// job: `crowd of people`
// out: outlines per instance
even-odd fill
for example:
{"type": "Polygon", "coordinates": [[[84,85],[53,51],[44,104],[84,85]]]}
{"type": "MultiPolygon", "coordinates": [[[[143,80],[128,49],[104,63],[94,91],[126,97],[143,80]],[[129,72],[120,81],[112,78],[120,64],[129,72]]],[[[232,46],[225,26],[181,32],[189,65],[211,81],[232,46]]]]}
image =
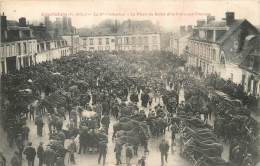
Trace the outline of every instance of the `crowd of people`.
{"type": "MultiPolygon", "coordinates": [[[[65,57],[51,62],[46,62],[11,73],[2,75],[1,82],[1,87],[3,95],[2,102],[2,126],[7,133],[9,146],[18,149],[14,152],[11,162],[11,166],[21,166],[23,156],[25,156],[29,166],[33,166],[36,156],[39,161],[39,166],[45,165],[50,166],[65,166],[65,156],[69,156],[69,163],[76,164],[75,153],[81,154],[90,153],[99,153],[98,164],[106,164],[109,138],[109,127],[113,128],[113,139],[115,143],[114,151],[117,165],[122,164],[122,152],[125,147],[126,164],[130,166],[134,156],[138,156],[138,147],[141,146],[144,150],[144,154],[150,153],[148,144],[150,137],[160,137],[165,135],[167,128],[171,130],[171,146],[164,138],[158,148],[161,154],[161,165],[167,162],[169,147],[175,145],[175,137],[183,132],[188,118],[193,117],[204,121],[206,127],[213,131],[207,123],[207,119],[211,117],[212,108],[210,106],[213,102],[208,95],[200,91],[185,68],[183,72],[184,60],[167,52],[132,53],[122,52],[112,54],[99,52],[93,53],[82,52],[74,56],[65,57]],[[41,142],[36,149],[29,137],[30,129],[26,122],[27,118],[33,120],[37,128],[37,136],[42,138],[44,125],[48,126],[49,142],[41,142]],[[179,91],[183,85],[185,92],[185,102],[179,103],[179,91]],[[111,126],[111,120],[116,121],[111,126]],[[79,149],[77,145],[77,138],[79,142],[79,149]],[[180,116],[185,113],[185,117],[180,116]]],[[[244,123],[249,129],[254,128],[252,120],[248,116],[244,123]]],[[[140,166],[145,166],[145,154],[138,162],[140,166]]],[[[238,165],[245,166],[243,159],[238,165]]],[[[184,137],[181,145],[185,146],[184,137]]],[[[0,154],[3,159],[4,155],[0,154]]]]}

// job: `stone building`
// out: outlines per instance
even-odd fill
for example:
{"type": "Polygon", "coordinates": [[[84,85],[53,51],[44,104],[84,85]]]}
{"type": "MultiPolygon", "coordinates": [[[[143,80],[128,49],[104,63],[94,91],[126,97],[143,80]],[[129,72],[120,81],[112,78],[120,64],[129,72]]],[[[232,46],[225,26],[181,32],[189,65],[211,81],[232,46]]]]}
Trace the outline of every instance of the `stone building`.
{"type": "Polygon", "coordinates": [[[70,55],[70,49],[65,40],[58,36],[56,36],[52,37],[45,25],[42,25],[38,26],[31,26],[31,28],[35,37],[37,41],[37,53],[35,57],[35,62],[38,63],[44,62],[47,61],[51,61],[54,59],[58,59],[62,57],[62,56],[66,56],[70,55]]]}
{"type": "Polygon", "coordinates": [[[33,35],[32,36],[32,31],[28,25],[26,23],[26,18],[23,17],[19,19],[19,22],[11,20],[11,21],[7,20],[7,18],[3,13],[1,16],[1,32],[0,55],[1,60],[0,67],[0,71],[1,73],[5,73],[14,72],[15,70],[19,70],[21,68],[30,66],[35,64],[35,57],[37,53],[37,42],[33,35]]]}
{"type": "Polygon", "coordinates": [[[138,33],[132,34],[125,33],[121,34],[117,33],[118,34],[112,34],[106,35],[98,34],[86,36],[80,36],[82,48],[82,50],[89,51],[140,51],[153,51],[160,50],[160,34],[156,33],[148,33],[136,34],[138,33]]]}
{"type": "Polygon", "coordinates": [[[193,33],[188,42],[188,47],[185,53],[187,54],[188,58],[188,65],[194,67],[198,69],[205,75],[212,73],[216,73],[225,79],[229,79],[238,84],[242,82],[242,74],[243,70],[239,66],[247,55],[248,53],[248,49],[244,47],[245,43],[246,37],[258,34],[258,30],[248,21],[245,19],[235,19],[235,13],[231,12],[226,12],[226,19],[219,21],[215,21],[214,17],[208,16],[207,20],[198,20],[197,25],[193,29],[193,33]]]}

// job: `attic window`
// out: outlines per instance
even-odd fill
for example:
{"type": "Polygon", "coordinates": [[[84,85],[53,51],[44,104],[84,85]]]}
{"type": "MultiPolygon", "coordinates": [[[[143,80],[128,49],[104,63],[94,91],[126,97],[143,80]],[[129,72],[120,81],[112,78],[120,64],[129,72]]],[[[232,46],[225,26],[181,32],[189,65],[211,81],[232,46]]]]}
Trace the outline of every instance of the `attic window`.
{"type": "Polygon", "coordinates": [[[220,57],[220,64],[224,64],[225,66],[225,56],[223,51],[222,50],[220,57]]]}
{"type": "Polygon", "coordinates": [[[249,67],[253,67],[254,61],[254,57],[252,55],[249,60],[249,67]]]}

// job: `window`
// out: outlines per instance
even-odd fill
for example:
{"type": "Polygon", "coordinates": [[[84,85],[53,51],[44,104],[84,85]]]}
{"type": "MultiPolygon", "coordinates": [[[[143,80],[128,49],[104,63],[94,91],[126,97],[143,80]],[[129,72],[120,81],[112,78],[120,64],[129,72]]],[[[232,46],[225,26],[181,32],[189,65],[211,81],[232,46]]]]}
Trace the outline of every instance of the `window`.
{"type": "Polygon", "coordinates": [[[27,49],[25,41],[23,44],[24,48],[24,54],[26,54],[27,53],[27,49]]]}
{"type": "Polygon", "coordinates": [[[154,36],[152,38],[153,43],[157,43],[157,38],[158,37],[154,36]]]}
{"type": "Polygon", "coordinates": [[[118,38],[118,44],[121,44],[122,43],[122,39],[120,38],[118,38]]]}
{"type": "Polygon", "coordinates": [[[112,44],[114,41],[114,39],[111,39],[112,44]]]}
{"type": "Polygon", "coordinates": [[[144,38],[144,43],[146,43],[147,45],[148,41],[148,37],[146,35],[144,38]]]}
{"type": "Polygon", "coordinates": [[[37,45],[37,50],[38,54],[40,51],[40,47],[41,46],[37,45]]]}
{"type": "Polygon", "coordinates": [[[136,42],[136,37],[132,37],[132,44],[135,44],[136,42]]]}
{"type": "Polygon", "coordinates": [[[91,45],[95,44],[93,42],[93,38],[90,38],[89,41],[90,41],[90,45],[91,45]]]}
{"type": "Polygon", "coordinates": [[[45,51],[44,44],[45,43],[40,43],[41,48],[41,52],[44,51],[45,51]]]}
{"type": "Polygon", "coordinates": [[[99,38],[98,41],[99,45],[102,45],[102,38],[99,38]]]}
{"type": "Polygon", "coordinates": [[[212,57],[215,62],[216,60],[216,50],[214,48],[212,51],[212,57]]]}
{"type": "Polygon", "coordinates": [[[243,89],[245,85],[246,76],[243,74],[242,77],[242,82],[241,80],[242,83],[243,89]]]}
{"type": "Polygon", "coordinates": [[[106,38],[106,43],[108,46],[109,42],[109,38],[106,38]]]}
{"type": "Polygon", "coordinates": [[[2,73],[6,73],[5,68],[5,62],[3,61],[1,61],[2,73]]]}
{"type": "Polygon", "coordinates": [[[102,51],[103,49],[103,47],[102,46],[98,46],[98,51],[102,51]]]}
{"type": "Polygon", "coordinates": [[[50,42],[47,42],[46,45],[46,49],[49,50],[50,50],[50,42]]]}
{"type": "Polygon", "coordinates": [[[86,39],[83,39],[83,48],[86,48],[87,44],[86,39]]]}
{"type": "Polygon", "coordinates": [[[127,37],[124,38],[124,43],[127,44],[129,44],[129,38],[127,37]]]}
{"type": "Polygon", "coordinates": [[[252,56],[250,56],[249,61],[249,67],[252,68],[254,64],[254,57],[252,56]]]}
{"type": "Polygon", "coordinates": [[[18,54],[21,55],[21,43],[18,43],[17,48],[18,46],[18,54]]]}
{"type": "Polygon", "coordinates": [[[138,43],[141,44],[143,43],[142,38],[143,37],[138,37],[138,43]]]}
{"type": "Polygon", "coordinates": [[[158,50],[158,46],[157,45],[153,45],[153,50],[158,50]]]}
{"type": "Polygon", "coordinates": [[[110,46],[106,46],[105,49],[106,50],[110,50],[110,46]]]}

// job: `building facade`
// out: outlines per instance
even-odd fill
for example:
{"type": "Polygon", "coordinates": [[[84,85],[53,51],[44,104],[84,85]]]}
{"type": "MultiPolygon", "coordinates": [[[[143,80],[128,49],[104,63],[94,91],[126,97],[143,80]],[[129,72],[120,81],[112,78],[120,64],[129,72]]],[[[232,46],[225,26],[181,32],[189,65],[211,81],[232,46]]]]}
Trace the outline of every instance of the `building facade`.
{"type": "Polygon", "coordinates": [[[35,60],[37,64],[40,63],[48,61],[51,61],[55,59],[59,59],[64,56],[69,56],[70,54],[70,48],[67,44],[65,40],[52,40],[50,41],[39,41],[37,44],[37,54],[35,60]]]}
{"type": "Polygon", "coordinates": [[[178,34],[172,34],[170,40],[170,50],[174,55],[181,56],[183,55],[186,48],[188,44],[188,40],[190,36],[190,34],[182,34],[184,35],[178,34]]]}
{"type": "Polygon", "coordinates": [[[5,73],[14,72],[15,70],[19,70],[21,68],[30,66],[35,64],[35,56],[37,53],[37,42],[35,38],[34,38],[32,34],[32,30],[26,25],[26,20],[24,17],[19,19],[19,22],[13,21],[16,25],[8,25],[8,22],[5,15],[3,15],[5,14],[1,15],[1,39],[0,50],[1,60],[0,67],[1,73],[5,73]]]}
{"type": "Polygon", "coordinates": [[[98,36],[80,36],[80,40],[81,50],[86,51],[91,51],[89,52],[98,51],[110,51],[108,52],[115,51],[116,49],[116,36],[112,35],[102,35],[98,36]]]}
{"type": "Polygon", "coordinates": [[[194,27],[192,36],[188,39],[188,47],[185,51],[188,57],[188,65],[198,68],[203,74],[208,75],[206,74],[216,73],[225,79],[229,79],[238,84],[242,83],[242,76],[243,70],[239,66],[244,59],[247,54],[248,49],[244,47],[245,39],[247,36],[257,34],[258,32],[256,28],[250,23],[246,20],[235,19],[235,16],[233,12],[227,12],[226,15],[225,21],[215,21],[213,16],[208,16],[207,21],[201,20],[197,21],[197,26],[194,27]]]}
{"type": "Polygon", "coordinates": [[[108,52],[115,51],[156,51],[160,50],[160,34],[156,33],[152,33],[148,34],[116,34],[106,35],[86,36],[81,36],[80,38],[82,49],[82,50],[87,51],[110,51],[108,52]]]}
{"type": "Polygon", "coordinates": [[[79,33],[78,35],[75,31],[74,33],[68,34],[66,34],[62,35],[62,39],[64,39],[67,43],[67,44],[70,48],[70,54],[75,54],[81,50],[82,48],[82,46],[80,44],[80,40],[79,33]]]}
{"type": "Polygon", "coordinates": [[[161,49],[160,44],[160,34],[156,33],[149,33],[145,34],[145,33],[143,34],[128,34],[118,35],[116,39],[116,50],[121,51],[158,51],[161,49]]]}
{"type": "Polygon", "coordinates": [[[250,47],[253,49],[249,49],[248,54],[245,58],[245,60],[240,64],[240,68],[244,69],[243,70],[242,75],[242,84],[245,92],[259,98],[260,94],[260,44],[259,46],[260,40],[260,36],[258,35],[251,35],[246,38],[245,47],[250,47]]]}

